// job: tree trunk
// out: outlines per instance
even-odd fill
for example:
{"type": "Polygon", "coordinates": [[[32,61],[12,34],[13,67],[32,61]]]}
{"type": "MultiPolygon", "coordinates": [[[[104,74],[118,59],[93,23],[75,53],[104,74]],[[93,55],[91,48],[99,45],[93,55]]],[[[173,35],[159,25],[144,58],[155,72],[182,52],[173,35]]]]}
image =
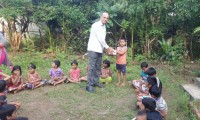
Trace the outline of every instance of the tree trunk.
{"type": "Polygon", "coordinates": [[[183,37],[184,42],[183,40],[184,43],[184,57],[187,58],[188,58],[188,54],[187,43],[187,34],[184,30],[183,37]]]}
{"type": "Polygon", "coordinates": [[[192,36],[190,39],[190,60],[194,61],[193,60],[193,42],[192,44],[193,40],[192,42],[193,38],[192,36]]]}
{"type": "Polygon", "coordinates": [[[132,60],[134,57],[134,29],[132,27],[131,32],[131,45],[132,55],[131,53],[132,57],[131,55],[132,60]]]}

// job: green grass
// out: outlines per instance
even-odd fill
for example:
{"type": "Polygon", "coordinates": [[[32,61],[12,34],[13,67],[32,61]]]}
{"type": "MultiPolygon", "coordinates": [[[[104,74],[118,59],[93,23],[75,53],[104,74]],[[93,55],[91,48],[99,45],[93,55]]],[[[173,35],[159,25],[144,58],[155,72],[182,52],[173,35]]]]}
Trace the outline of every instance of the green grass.
{"type": "MultiPolygon", "coordinates": [[[[47,120],[110,120],[131,120],[138,110],[135,107],[136,97],[133,89],[129,84],[125,87],[116,87],[115,85],[117,81],[117,76],[115,68],[115,57],[104,56],[104,59],[108,59],[112,62],[111,67],[113,71],[113,82],[109,84],[103,89],[96,89],[96,93],[92,94],[85,91],[86,82],[79,84],[65,84],[59,85],[55,87],[51,86],[46,86],[32,91],[28,90],[23,91],[16,94],[8,94],[8,101],[18,101],[22,102],[22,106],[18,112],[18,116],[24,116],[29,117],[30,120],[40,120],[38,119],[47,120]]],[[[168,111],[169,109],[167,120],[177,120],[175,119],[184,120],[195,120],[195,117],[191,113],[189,106],[189,97],[183,90],[180,86],[182,83],[186,82],[183,77],[179,74],[173,74],[174,72],[173,66],[155,65],[149,65],[156,68],[158,77],[160,78],[163,84],[163,96],[166,101],[168,105],[168,111]]],[[[57,58],[44,58],[44,54],[37,52],[35,53],[21,53],[9,54],[12,61],[15,65],[17,64],[22,67],[23,75],[26,78],[29,63],[32,62],[37,65],[37,70],[41,75],[44,78],[48,79],[48,72],[51,67],[52,61],[56,59],[61,60],[61,67],[65,73],[71,68],[70,64],[72,60],[77,59],[80,67],[82,71],[82,75],[85,75],[85,68],[87,64],[87,59],[83,60],[81,56],[68,55],[65,53],[61,53],[57,54],[57,58]]],[[[127,66],[127,80],[130,81],[139,78],[141,70],[139,65],[131,65],[130,62],[127,66]]],[[[5,73],[10,74],[10,70],[6,66],[1,66],[1,68],[5,73]]]]}

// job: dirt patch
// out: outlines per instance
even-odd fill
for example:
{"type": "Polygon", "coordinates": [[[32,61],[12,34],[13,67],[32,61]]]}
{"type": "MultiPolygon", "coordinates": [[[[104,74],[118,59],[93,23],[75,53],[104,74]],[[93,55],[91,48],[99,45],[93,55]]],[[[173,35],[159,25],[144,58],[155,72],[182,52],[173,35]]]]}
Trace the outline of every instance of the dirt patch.
{"type": "Polygon", "coordinates": [[[81,85],[69,84],[65,84],[59,85],[55,87],[51,86],[47,86],[34,90],[30,90],[22,91],[16,94],[8,94],[8,101],[18,101],[22,102],[22,106],[18,112],[18,116],[27,117],[31,120],[95,120],[110,120],[114,116],[115,120],[119,120],[123,119],[125,120],[131,119],[136,111],[134,113],[132,106],[130,106],[134,104],[134,99],[135,99],[134,95],[128,86],[123,88],[116,87],[113,85],[109,85],[105,88],[101,89],[97,88],[96,94],[90,94],[85,91],[85,82],[81,85]]]}

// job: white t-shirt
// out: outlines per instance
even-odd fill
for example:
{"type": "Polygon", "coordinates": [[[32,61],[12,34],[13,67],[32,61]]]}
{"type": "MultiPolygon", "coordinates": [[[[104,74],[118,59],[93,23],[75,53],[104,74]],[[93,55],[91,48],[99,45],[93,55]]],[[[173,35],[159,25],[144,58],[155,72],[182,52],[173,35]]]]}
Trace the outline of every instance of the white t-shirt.
{"type": "Polygon", "coordinates": [[[160,111],[164,111],[167,112],[168,111],[167,104],[165,101],[162,96],[160,98],[156,99],[156,110],[160,111]]]}
{"type": "Polygon", "coordinates": [[[96,22],[92,25],[90,33],[90,36],[87,48],[88,51],[92,51],[100,53],[103,53],[104,48],[108,49],[107,48],[109,47],[106,42],[105,40],[106,36],[106,26],[101,23],[101,21],[97,21],[99,22],[96,22]]]}

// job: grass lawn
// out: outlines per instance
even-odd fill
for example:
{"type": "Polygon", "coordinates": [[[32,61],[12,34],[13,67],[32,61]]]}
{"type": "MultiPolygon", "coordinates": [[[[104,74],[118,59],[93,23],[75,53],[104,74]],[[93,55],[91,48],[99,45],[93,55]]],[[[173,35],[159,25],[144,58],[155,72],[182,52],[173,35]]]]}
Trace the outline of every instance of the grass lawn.
{"type": "MultiPolygon", "coordinates": [[[[28,90],[22,91],[16,94],[8,94],[8,101],[20,101],[22,104],[20,109],[18,112],[18,116],[22,116],[27,117],[31,120],[131,120],[138,110],[135,108],[136,96],[132,87],[128,84],[124,87],[119,87],[115,86],[117,80],[117,76],[115,68],[115,58],[113,57],[104,56],[104,59],[108,59],[112,61],[111,68],[113,71],[113,82],[107,85],[102,89],[97,88],[96,93],[92,94],[85,91],[86,82],[79,84],[63,84],[56,86],[46,86],[39,88],[35,90],[28,90]]],[[[158,76],[163,83],[163,95],[168,105],[169,110],[167,120],[195,120],[195,117],[191,114],[188,103],[189,99],[188,95],[187,95],[179,85],[185,82],[188,82],[185,77],[173,71],[180,71],[179,69],[173,66],[153,64],[149,64],[157,69],[158,76]]],[[[29,63],[32,62],[37,66],[37,70],[41,75],[44,78],[48,79],[48,72],[51,66],[53,60],[58,59],[61,61],[61,67],[65,73],[71,68],[70,64],[72,60],[77,59],[79,63],[79,67],[82,71],[82,75],[85,75],[85,68],[87,63],[87,59],[83,60],[81,56],[71,56],[64,53],[60,53],[56,55],[56,58],[50,57],[47,55],[37,52],[33,53],[9,53],[10,58],[15,65],[18,65],[22,66],[23,76],[26,77],[29,63]]],[[[139,78],[141,70],[139,64],[135,65],[128,63],[127,70],[127,79],[130,84],[131,80],[139,78]]],[[[4,66],[1,66],[4,72],[10,74],[10,70],[4,66]]],[[[189,80],[191,76],[187,76],[189,80]]]]}

